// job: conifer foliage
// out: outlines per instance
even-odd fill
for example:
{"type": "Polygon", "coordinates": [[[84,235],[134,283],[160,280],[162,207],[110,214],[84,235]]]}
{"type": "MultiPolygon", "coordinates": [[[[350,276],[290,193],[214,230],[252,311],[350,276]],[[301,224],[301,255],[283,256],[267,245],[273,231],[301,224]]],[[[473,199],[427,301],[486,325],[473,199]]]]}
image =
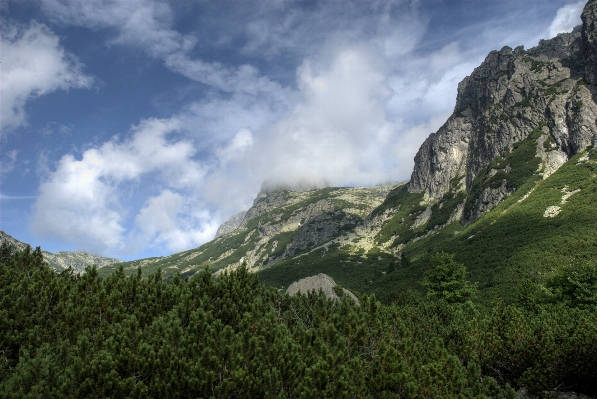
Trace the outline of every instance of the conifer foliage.
{"type": "Polygon", "coordinates": [[[574,325],[564,328],[546,312],[529,317],[524,309],[496,308],[493,313],[484,313],[470,304],[453,305],[442,300],[383,306],[373,297],[362,297],[359,306],[347,297],[335,302],[318,293],[290,297],[259,283],[257,277],[243,268],[215,279],[207,269],[189,279],[173,278],[166,282],[160,274],[125,276],[121,269],[102,280],[93,267],[80,277],[69,270],[57,275],[44,264],[40,249],[17,252],[7,246],[0,247],[0,396],[8,398],[89,398],[93,397],[170,398],[294,398],[335,397],[390,398],[483,397],[515,398],[515,391],[509,386],[523,383],[537,391],[563,383],[590,391],[595,364],[584,361],[582,356],[595,359],[596,347],[580,343],[597,342],[594,312],[575,308],[574,325]],[[534,335],[538,328],[543,332],[540,343],[534,335]],[[549,373],[536,376],[546,366],[549,373]],[[554,362],[554,355],[562,358],[564,362],[554,362]],[[510,321],[502,326],[503,317],[510,321]]]}

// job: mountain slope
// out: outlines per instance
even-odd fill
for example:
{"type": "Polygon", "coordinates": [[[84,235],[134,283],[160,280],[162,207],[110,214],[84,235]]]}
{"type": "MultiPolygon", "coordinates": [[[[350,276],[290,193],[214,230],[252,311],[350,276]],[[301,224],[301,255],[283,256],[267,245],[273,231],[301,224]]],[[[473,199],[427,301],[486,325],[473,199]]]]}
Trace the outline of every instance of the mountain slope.
{"type": "MultiPolygon", "coordinates": [[[[539,281],[562,266],[594,260],[597,247],[596,191],[597,153],[593,148],[597,140],[597,65],[597,0],[590,0],[585,7],[582,27],[548,40],[526,51],[521,47],[492,52],[480,66],[460,84],[454,113],[438,131],[430,135],[415,157],[415,165],[410,182],[392,187],[307,189],[294,191],[287,187],[265,186],[240,223],[236,219],[223,228],[224,234],[197,249],[163,258],[147,259],[124,264],[125,271],[132,273],[140,266],[148,273],[162,268],[166,277],[178,272],[189,276],[206,265],[217,273],[244,263],[259,275],[262,282],[280,288],[287,288],[293,281],[320,273],[328,274],[339,284],[352,290],[375,294],[386,303],[395,300],[409,290],[420,291],[420,280],[429,266],[429,257],[440,251],[452,253],[470,272],[470,279],[479,283],[481,301],[496,296],[511,301],[515,300],[526,280],[539,281]]],[[[114,265],[102,270],[107,273],[119,266],[114,265]]]]}
{"type": "MultiPolygon", "coordinates": [[[[242,221],[237,228],[196,249],[165,257],[139,260],[122,264],[126,272],[133,273],[140,266],[147,273],[162,269],[165,276],[169,276],[176,272],[192,274],[208,265],[215,271],[239,266],[243,262],[254,272],[280,261],[298,256],[340,237],[346,240],[355,240],[354,244],[367,248],[371,246],[371,234],[358,233],[357,226],[363,226],[367,216],[384,201],[393,186],[386,186],[346,188],[328,188],[303,191],[295,191],[265,185],[252,206],[246,213],[242,221]]],[[[115,264],[100,271],[103,276],[121,265],[115,264]]],[[[374,228],[372,222],[368,221],[365,230],[374,228]]]]}
{"type": "MultiPolygon", "coordinates": [[[[64,251],[53,253],[45,251],[42,251],[44,259],[53,270],[61,271],[72,267],[75,273],[81,273],[85,271],[85,268],[94,265],[100,268],[122,261],[117,259],[104,257],[87,253],[83,251],[72,252],[64,251]]],[[[0,230],[0,243],[7,242],[20,250],[24,249],[28,245],[15,239],[3,231],[0,230]]]]}
{"type": "Polygon", "coordinates": [[[382,239],[387,232],[395,233],[390,249],[399,249],[403,255],[402,260],[375,247],[357,256],[341,247],[335,247],[324,255],[323,251],[297,259],[287,259],[259,273],[262,282],[279,287],[288,286],[295,279],[319,272],[332,276],[338,284],[361,292],[374,293],[384,302],[390,302],[409,290],[421,290],[419,283],[429,266],[429,256],[442,251],[456,254],[456,259],[467,266],[470,279],[479,283],[481,301],[495,297],[512,300],[518,295],[520,282],[526,279],[539,281],[562,266],[578,264],[595,258],[597,246],[597,150],[590,150],[575,156],[545,180],[540,179],[539,172],[527,180],[520,189],[472,224],[465,226],[456,220],[439,227],[430,216],[425,224],[418,225],[416,221],[428,208],[418,205],[421,194],[408,192],[405,187],[397,188],[379,208],[402,209],[385,222],[377,237],[382,239]]]}

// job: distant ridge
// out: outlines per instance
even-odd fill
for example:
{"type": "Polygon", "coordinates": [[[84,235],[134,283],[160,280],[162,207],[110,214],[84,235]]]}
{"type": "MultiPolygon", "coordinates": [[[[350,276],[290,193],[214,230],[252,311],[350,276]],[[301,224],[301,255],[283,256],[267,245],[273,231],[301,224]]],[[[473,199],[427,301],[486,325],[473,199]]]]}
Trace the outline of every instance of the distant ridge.
{"type": "MultiPolygon", "coordinates": [[[[121,260],[113,258],[108,258],[92,254],[82,251],[71,252],[67,251],[61,251],[56,253],[52,253],[47,251],[42,251],[45,260],[51,268],[57,271],[61,271],[69,268],[70,267],[77,273],[81,273],[85,271],[85,268],[93,265],[97,266],[98,269],[116,263],[122,262],[121,260]]],[[[4,231],[0,230],[0,243],[7,242],[19,250],[23,250],[28,244],[22,242],[5,233],[4,231]]]]}

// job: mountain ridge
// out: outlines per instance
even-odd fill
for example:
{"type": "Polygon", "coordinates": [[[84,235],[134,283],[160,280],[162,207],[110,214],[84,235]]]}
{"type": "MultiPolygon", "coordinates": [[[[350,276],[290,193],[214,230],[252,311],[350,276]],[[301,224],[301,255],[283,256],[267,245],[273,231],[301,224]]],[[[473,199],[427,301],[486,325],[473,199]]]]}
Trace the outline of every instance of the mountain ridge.
{"type": "MultiPolygon", "coordinates": [[[[86,268],[95,265],[98,269],[115,263],[123,262],[118,259],[99,256],[82,251],[61,251],[54,253],[46,251],[42,251],[43,256],[49,267],[57,271],[67,270],[70,266],[75,273],[83,273],[86,268]]],[[[0,229],[0,244],[6,242],[13,246],[19,250],[25,249],[29,244],[24,243],[14,238],[0,229]]]]}

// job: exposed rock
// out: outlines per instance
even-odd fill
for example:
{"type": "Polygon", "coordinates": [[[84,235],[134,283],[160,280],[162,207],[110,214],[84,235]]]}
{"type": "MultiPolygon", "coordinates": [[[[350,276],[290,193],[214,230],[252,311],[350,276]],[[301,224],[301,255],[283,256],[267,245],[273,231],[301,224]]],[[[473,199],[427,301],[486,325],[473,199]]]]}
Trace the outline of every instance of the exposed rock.
{"type": "Polygon", "coordinates": [[[432,214],[431,207],[427,207],[420,215],[418,215],[413,224],[410,228],[414,230],[415,229],[427,223],[429,220],[432,214]]]}
{"type": "Polygon", "coordinates": [[[582,55],[585,61],[585,73],[586,81],[594,85],[597,85],[597,0],[589,0],[585,6],[581,18],[583,22],[582,33],[582,55]]]}
{"type": "Polygon", "coordinates": [[[246,211],[241,212],[232,216],[229,220],[223,223],[218,229],[214,238],[216,238],[234,231],[240,226],[245,217],[246,211]]]}
{"type": "Polygon", "coordinates": [[[267,179],[262,183],[260,191],[254,201],[254,207],[259,202],[266,198],[271,194],[277,192],[286,190],[289,191],[302,192],[324,188],[329,187],[329,182],[325,181],[320,181],[316,182],[304,180],[300,180],[292,183],[271,179],[267,179]]]}
{"type": "Polygon", "coordinates": [[[545,179],[555,172],[561,166],[568,160],[567,154],[561,150],[559,146],[554,143],[549,151],[545,148],[545,144],[548,140],[550,136],[546,134],[540,137],[537,141],[537,155],[541,158],[542,162],[541,168],[543,177],[545,179]]]}
{"type": "Polygon", "coordinates": [[[547,207],[544,213],[543,217],[548,217],[552,218],[556,216],[561,212],[561,208],[558,206],[551,206],[547,207]]]}
{"type": "Polygon", "coordinates": [[[26,244],[20,241],[5,233],[4,231],[0,230],[0,244],[6,242],[10,245],[14,247],[16,249],[20,251],[26,248],[28,244],[26,244]]]}
{"type": "MultiPolygon", "coordinates": [[[[544,141],[551,137],[554,145],[550,151],[537,149],[544,166],[544,176],[549,175],[571,157],[597,142],[597,106],[594,97],[597,92],[597,0],[590,0],[584,8],[582,29],[577,28],[571,33],[560,34],[553,39],[541,41],[538,46],[527,51],[520,47],[513,50],[508,47],[490,53],[482,64],[459,84],[455,111],[443,126],[423,143],[415,157],[415,164],[409,184],[409,192],[425,192],[427,200],[437,200],[450,190],[450,184],[455,177],[466,176],[466,190],[470,192],[473,181],[481,168],[486,167],[497,155],[503,155],[542,124],[546,124],[544,141]]],[[[492,208],[510,194],[501,187],[484,192],[474,217],[492,208]]],[[[468,223],[476,220],[468,218],[468,223]]]]}
{"type": "MultiPolygon", "coordinates": [[[[325,274],[321,273],[318,275],[304,278],[291,284],[286,291],[290,296],[294,296],[299,292],[306,294],[311,291],[317,292],[321,289],[328,298],[337,300],[341,299],[336,292],[339,288],[334,289],[337,285],[331,277],[325,274]]],[[[342,288],[342,294],[348,296],[355,301],[359,305],[359,301],[356,296],[346,289],[342,288]]]]}
{"type": "Polygon", "coordinates": [[[504,180],[501,186],[497,188],[492,188],[488,187],[483,190],[479,199],[475,203],[473,208],[464,221],[467,225],[477,220],[480,216],[489,211],[497,204],[501,202],[508,194],[507,186],[506,180],[504,180]]]}

